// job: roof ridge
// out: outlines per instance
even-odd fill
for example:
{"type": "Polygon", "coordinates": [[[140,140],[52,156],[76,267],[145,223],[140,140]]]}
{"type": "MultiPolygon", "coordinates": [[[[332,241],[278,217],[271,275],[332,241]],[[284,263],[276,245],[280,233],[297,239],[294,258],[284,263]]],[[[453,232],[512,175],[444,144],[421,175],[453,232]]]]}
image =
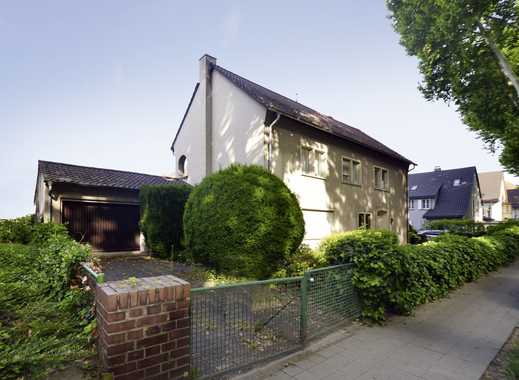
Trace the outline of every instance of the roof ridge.
{"type": "Polygon", "coordinates": [[[43,163],[55,164],[59,165],[70,166],[80,168],[82,168],[100,170],[115,172],[133,174],[148,176],[154,177],[167,178],[164,176],[144,173],[131,171],[116,169],[103,168],[91,166],[80,165],[76,164],[72,164],[60,162],[43,160],[38,160],[38,164],[43,163]]]}
{"type": "Polygon", "coordinates": [[[442,173],[455,171],[459,170],[474,169],[477,171],[477,170],[476,166],[469,166],[465,167],[449,169],[442,169],[438,171],[432,170],[432,171],[416,173],[409,173],[409,176],[420,175],[425,174],[438,173],[442,173]]]}

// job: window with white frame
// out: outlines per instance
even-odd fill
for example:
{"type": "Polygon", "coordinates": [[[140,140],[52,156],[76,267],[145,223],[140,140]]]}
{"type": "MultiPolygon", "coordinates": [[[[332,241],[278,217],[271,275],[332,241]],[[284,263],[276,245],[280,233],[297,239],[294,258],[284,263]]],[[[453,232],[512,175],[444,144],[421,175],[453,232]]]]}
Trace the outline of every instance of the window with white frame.
{"type": "Polygon", "coordinates": [[[421,209],[431,209],[433,205],[433,200],[431,199],[422,199],[421,202],[421,209]]]}
{"type": "Polygon", "coordinates": [[[313,174],[314,172],[313,161],[311,157],[312,155],[313,150],[311,148],[307,147],[303,147],[301,148],[301,152],[302,172],[305,174],[313,174]]]}
{"type": "Polygon", "coordinates": [[[358,216],[358,227],[361,228],[370,229],[371,227],[371,214],[369,213],[359,213],[358,216]]]}
{"type": "Polygon", "coordinates": [[[415,199],[410,199],[409,202],[409,209],[415,209],[415,199]]]}
{"type": "Polygon", "coordinates": [[[326,177],[327,167],[327,161],[325,152],[323,151],[306,146],[301,146],[301,159],[302,173],[306,175],[322,177],[326,177]]]}
{"type": "Polygon", "coordinates": [[[388,170],[380,167],[374,167],[374,178],[375,188],[381,190],[388,190],[389,186],[388,181],[388,170]]]}
{"type": "Polygon", "coordinates": [[[361,165],[360,161],[351,159],[347,157],[342,157],[342,179],[343,183],[359,185],[361,184],[361,165]]]}

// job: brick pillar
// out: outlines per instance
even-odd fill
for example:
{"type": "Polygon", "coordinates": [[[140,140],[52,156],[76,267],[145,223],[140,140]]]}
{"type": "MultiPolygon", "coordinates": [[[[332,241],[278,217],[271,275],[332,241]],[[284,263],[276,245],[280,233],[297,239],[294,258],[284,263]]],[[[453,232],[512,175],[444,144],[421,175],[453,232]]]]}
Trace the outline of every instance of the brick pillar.
{"type": "Polygon", "coordinates": [[[98,352],[100,359],[100,369],[109,379],[112,374],[113,380],[148,379],[181,379],[189,377],[190,365],[190,334],[189,303],[190,283],[173,276],[162,276],[112,282],[98,285],[96,289],[96,303],[98,338],[98,352]]]}

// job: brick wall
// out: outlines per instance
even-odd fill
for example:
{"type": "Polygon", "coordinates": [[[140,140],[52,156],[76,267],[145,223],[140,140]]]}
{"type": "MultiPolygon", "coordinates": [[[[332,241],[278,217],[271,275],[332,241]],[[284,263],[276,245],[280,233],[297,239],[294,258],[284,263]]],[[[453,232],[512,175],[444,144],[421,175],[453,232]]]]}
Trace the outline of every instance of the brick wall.
{"type": "Polygon", "coordinates": [[[98,336],[98,351],[100,359],[101,373],[112,374],[113,380],[148,379],[180,379],[189,377],[190,363],[189,283],[173,276],[159,276],[155,277],[104,283],[96,287],[96,304],[98,336]]]}

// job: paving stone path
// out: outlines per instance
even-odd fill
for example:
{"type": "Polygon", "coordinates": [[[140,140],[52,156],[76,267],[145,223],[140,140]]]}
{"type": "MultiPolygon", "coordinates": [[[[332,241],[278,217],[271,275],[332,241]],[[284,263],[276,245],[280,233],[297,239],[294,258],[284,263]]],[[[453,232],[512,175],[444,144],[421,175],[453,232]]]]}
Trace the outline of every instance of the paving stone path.
{"type": "Polygon", "coordinates": [[[379,327],[354,327],[334,334],[334,343],[325,345],[317,343],[310,347],[299,359],[292,358],[255,371],[246,378],[314,380],[324,379],[333,380],[357,379],[361,380],[404,379],[448,380],[479,379],[491,361],[505,342],[515,326],[519,324],[519,260],[513,265],[491,274],[475,283],[469,284],[451,294],[449,298],[421,307],[414,317],[394,317],[387,325],[379,327]]]}

